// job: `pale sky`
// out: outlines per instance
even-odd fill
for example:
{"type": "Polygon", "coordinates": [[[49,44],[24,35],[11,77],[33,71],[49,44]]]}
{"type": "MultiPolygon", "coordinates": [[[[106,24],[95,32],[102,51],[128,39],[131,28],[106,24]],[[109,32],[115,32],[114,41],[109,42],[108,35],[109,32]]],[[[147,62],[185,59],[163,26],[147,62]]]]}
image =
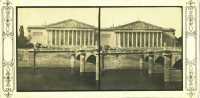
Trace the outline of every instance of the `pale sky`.
{"type": "Polygon", "coordinates": [[[74,19],[88,24],[93,25],[97,27],[98,25],[98,8],[19,8],[18,11],[18,23],[19,25],[23,25],[26,32],[27,28],[27,26],[47,25],[49,24],[58,22],[69,19],[74,19]]]}
{"type": "Polygon", "coordinates": [[[109,27],[114,25],[115,26],[126,24],[132,22],[139,20],[142,21],[166,28],[173,28],[176,30],[175,33],[177,37],[181,36],[182,30],[182,12],[180,7],[135,7],[131,8],[102,8],[101,12],[102,17],[101,18],[101,24],[103,24],[102,27],[109,27]]]}
{"type": "MultiPolygon", "coordinates": [[[[139,20],[143,21],[159,26],[167,28],[173,28],[177,31],[175,32],[177,37],[181,36],[182,30],[182,16],[181,8],[177,7],[134,7],[130,8],[102,8],[101,11],[101,27],[108,27],[126,24],[132,22],[139,20]]],[[[18,25],[23,25],[25,29],[25,33],[27,31],[26,27],[29,25],[46,25],[68,19],[74,19],[91,25],[98,26],[98,8],[19,8],[18,11],[18,25]]]]}

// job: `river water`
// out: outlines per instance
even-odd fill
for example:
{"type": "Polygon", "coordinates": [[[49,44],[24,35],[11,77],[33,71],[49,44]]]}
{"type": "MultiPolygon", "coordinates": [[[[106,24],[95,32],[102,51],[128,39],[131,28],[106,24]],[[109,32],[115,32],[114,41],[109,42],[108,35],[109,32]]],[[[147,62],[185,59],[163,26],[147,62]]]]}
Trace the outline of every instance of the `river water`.
{"type": "Polygon", "coordinates": [[[17,87],[18,91],[80,91],[84,90],[88,91],[93,90],[133,90],[163,90],[182,90],[182,82],[173,82],[167,83],[163,82],[163,74],[156,74],[148,75],[147,72],[141,71],[135,71],[129,70],[117,71],[115,70],[111,71],[107,71],[101,72],[100,80],[98,83],[95,79],[95,73],[93,72],[87,72],[83,74],[80,74],[77,69],[77,71],[71,72],[71,70],[58,68],[39,68],[34,72],[32,68],[18,68],[17,73],[17,87]]]}
{"type": "MultiPolygon", "coordinates": [[[[42,67],[39,66],[34,69],[33,67],[17,67],[17,90],[20,91],[97,91],[101,90],[108,91],[128,91],[126,90],[133,91],[156,91],[174,90],[172,91],[178,90],[182,90],[183,86],[183,82],[171,82],[165,83],[163,77],[163,73],[155,73],[150,75],[147,73],[147,69],[145,65],[148,62],[144,62],[143,70],[139,70],[139,65],[138,61],[139,59],[135,56],[123,56],[119,57],[113,56],[108,56],[104,58],[104,67],[100,72],[100,80],[98,81],[95,80],[95,74],[94,70],[96,65],[92,63],[86,63],[86,71],[87,69],[91,71],[89,71],[81,74],[79,71],[79,60],[76,61],[76,64],[74,69],[73,70],[69,68],[63,67],[56,67],[60,65],[55,65],[55,67],[42,67]]],[[[69,66],[71,65],[66,65],[69,66]]]]}

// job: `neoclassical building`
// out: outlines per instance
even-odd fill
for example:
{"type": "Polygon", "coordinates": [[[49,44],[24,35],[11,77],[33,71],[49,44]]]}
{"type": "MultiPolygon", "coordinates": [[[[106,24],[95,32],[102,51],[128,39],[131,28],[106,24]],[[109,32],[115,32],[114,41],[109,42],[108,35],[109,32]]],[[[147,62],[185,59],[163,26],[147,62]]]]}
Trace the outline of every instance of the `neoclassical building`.
{"type": "MultiPolygon", "coordinates": [[[[100,33],[100,37],[101,39],[100,44],[103,48],[107,46],[111,48],[146,48],[151,47],[155,48],[168,47],[175,47],[176,44],[175,29],[170,28],[166,28],[158,26],[142,21],[136,21],[127,24],[109,28],[101,28],[100,33]]],[[[71,19],[68,19],[63,21],[43,26],[29,26],[28,29],[29,34],[31,37],[31,42],[35,44],[36,43],[40,43],[44,46],[50,47],[69,48],[76,47],[74,48],[81,47],[89,47],[94,48],[97,44],[98,32],[98,28],[94,26],[75,20],[71,19]]]]}
{"type": "Polygon", "coordinates": [[[63,21],[47,25],[43,26],[29,26],[28,29],[29,34],[31,37],[31,42],[35,44],[38,43],[42,44],[43,46],[52,47],[66,48],[73,47],[93,47],[95,46],[97,41],[96,39],[98,32],[97,34],[97,29],[96,27],[79,21],[71,19],[69,19],[63,21]]]}
{"type": "Polygon", "coordinates": [[[101,46],[107,46],[111,48],[144,48],[153,47],[157,48],[164,47],[175,47],[176,44],[175,29],[169,28],[165,28],[141,21],[136,21],[127,24],[109,28],[103,29],[101,31],[101,46]]]}

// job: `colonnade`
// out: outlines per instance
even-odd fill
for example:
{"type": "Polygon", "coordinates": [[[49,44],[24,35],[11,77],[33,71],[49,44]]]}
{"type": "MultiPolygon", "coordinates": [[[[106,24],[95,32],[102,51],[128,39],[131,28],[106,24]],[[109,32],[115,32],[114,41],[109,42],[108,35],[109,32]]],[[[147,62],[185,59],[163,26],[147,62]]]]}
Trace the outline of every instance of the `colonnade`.
{"type": "Polygon", "coordinates": [[[131,47],[138,48],[145,47],[143,48],[148,47],[163,47],[163,33],[161,32],[123,32],[119,31],[121,32],[116,32],[116,41],[117,47],[131,47]]]}
{"type": "Polygon", "coordinates": [[[95,46],[96,39],[95,36],[95,30],[48,30],[48,45],[51,46],[62,46],[60,47],[64,46],[68,47],[72,46],[70,47],[77,46],[95,46]]]}

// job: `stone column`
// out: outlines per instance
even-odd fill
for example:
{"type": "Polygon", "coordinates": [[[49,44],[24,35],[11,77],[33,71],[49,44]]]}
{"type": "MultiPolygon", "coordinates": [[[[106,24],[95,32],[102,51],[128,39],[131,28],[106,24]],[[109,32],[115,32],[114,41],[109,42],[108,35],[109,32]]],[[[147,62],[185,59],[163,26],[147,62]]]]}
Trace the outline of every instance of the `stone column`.
{"type": "Polygon", "coordinates": [[[78,31],[77,31],[79,36],[77,36],[78,38],[77,42],[80,43],[78,45],[79,47],[81,43],[80,42],[80,32],[81,34],[80,30],[78,31]]]}
{"type": "Polygon", "coordinates": [[[88,35],[88,45],[91,46],[91,32],[89,30],[88,35]]]}
{"type": "Polygon", "coordinates": [[[67,46],[67,33],[65,29],[64,32],[65,38],[64,36],[65,42],[64,40],[65,44],[63,45],[67,46]]]}
{"type": "Polygon", "coordinates": [[[49,35],[49,39],[50,37],[49,42],[49,46],[52,46],[52,38],[53,40],[52,35],[52,31],[51,29],[48,33],[49,35]]]}
{"type": "Polygon", "coordinates": [[[140,56],[139,61],[139,69],[142,70],[143,68],[143,58],[144,57],[140,56]]]}
{"type": "Polygon", "coordinates": [[[135,32],[136,36],[135,40],[136,38],[136,44],[135,42],[136,45],[136,49],[138,46],[138,39],[137,32],[135,32]]]}
{"type": "Polygon", "coordinates": [[[142,47],[142,32],[139,32],[140,36],[140,47],[142,47]]]}
{"type": "Polygon", "coordinates": [[[162,35],[163,37],[162,32],[160,32],[160,36],[161,34],[160,39],[160,47],[162,48],[163,45],[162,44],[163,42],[162,35]]]}
{"type": "Polygon", "coordinates": [[[121,36],[121,46],[122,48],[124,43],[123,40],[124,42],[123,36],[123,32],[119,32],[121,33],[120,38],[121,36]]]}
{"type": "Polygon", "coordinates": [[[49,48],[50,44],[50,37],[49,32],[51,31],[47,30],[47,45],[49,48]]]}
{"type": "Polygon", "coordinates": [[[57,29],[56,32],[56,46],[59,46],[59,33],[57,29]]]}
{"type": "Polygon", "coordinates": [[[80,40],[80,46],[82,46],[82,31],[80,31],[80,37],[79,35],[80,39],[79,42],[80,40]]]}
{"type": "Polygon", "coordinates": [[[58,36],[57,38],[58,34],[57,30],[55,30],[55,46],[58,46],[58,40],[57,42],[58,38],[57,40],[58,36]]]}
{"type": "Polygon", "coordinates": [[[96,81],[100,80],[99,79],[99,66],[100,68],[99,63],[99,55],[96,55],[96,81]]]}
{"type": "Polygon", "coordinates": [[[146,47],[146,32],[144,32],[144,47],[146,47]]]}
{"type": "Polygon", "coordinates": [[[73,55],[75,54],[71,55],[71,71],[73,71],[75,64],[75,55],[73,55]]]}
{"type": "Polygon", "coordinates": [[[52,46],[56,45],[55,44],[55,31],[52,30],[52,46]],[[54,39],[54,40],[53,41],[53,39],[54,39]]]}
{"type": "Polygon", "coordinates": [[[79,31],[75,30],[76,35],[75,33],[76,37],[75,43],[77,47],[78,45],[78,35],[77,37],[78,32],[79,31]]]}
{"type": "Polygon", "coordinates": [[[72,35],[72,39],[71,37],[72,41],[72,46],[74,46],[74,41],[75,37],[74,33],[75,33],[73,29],[71,33],[72,35]]]}
{"type": "Polygon", "coordinates": [[[81,54],[80,57],[80,73],[83,73],[85,70],[85,55],[81,54]]]}
{"type": "Polygon", "coordinates": [[[84,48],[86,45],[86,31],[83,31],[84,40],[83,38],[84,42],[84,48]]]}
{"type": "Polygon", "coordinates": [[[153,62],[152,61],[152,57],[150,55],[148,58],[148,74],[151,75],[152,73],[152,66],[153,62]]]}
{"type": "Polygon", "coordinates": [[[62,30],[62,33],[63,37],[62,35],[63,41],[63,48],[65,45],[65,32],[66,31],[62,30]]]}
{"type": "Polygon", "coordinates": [[[67,38],[68,36],[67,41],[68,46],[70,46],[70,45],[69,41],[70,42],[69,38],[70,32],[71,31],[67,30],[67,36],[68,34],[67,38]]]}
{"type": "Polygon", "coordinates": [[[129,42],[130,39],[129,38],[129,32],[127,32],[127,38],[128,36],[127,41],[127,46],[128,48],[130,43],[129,42]]]}
{"type": "Polygon", "coordinates": [[[66,40],[65,37],[66,39],[65,34],[65,30],[63,30],[63,45],[66,46],[65,44],[66,42],[66,40]]]}
{"type": "Polygon", "coordinates": [[[151,33],[153,34],[152,41],[152,47],[154,47],[154,39],[155,41],[154,36],[154,32],[151,33]]]}
{"type": "Polygon", "coordinates": [[[159,34],[158,36],[159,32],[156,32],[157,37],[156,38],[156,46],[159,47],[158,42],[159,38],[158,40],[159,34]]]}
{"type": "Polygon", "coordinates": [[[94,46],[95,40],[94,41],[95,33],[96,32],[91,32],[92,34],[92,46],[94,46]]]}
{"type": "Polygon", "coordinates": [[[125,42],[126,38],[125,40],[126,36],[125,38],[126,35],[125,34],[127,33],[123,32],[123,47],[126,47],[126,42],[125,44],[126,40],[125,42]]]}
{"type": "Polygon", "coordinates": [[[118,44],[118,33],[116,31],[115,33],[116,37],[115,35],[116,41],[115,40],[116,43],[116,47],[120,46],[118,44]]]}
{"type": "Polygon", "coordinates": [[[134,33],[132,32],[131,31],[132,35],[132,47],[134,47],[134,33]]]}
{"type": "Polygon", "coordinates": [[[56,37],[54,36],[53,35],[53,31],[51,31],[51,46],[53,46],[53,37],[56,37]]]}
{"type": "Polygon", "coordinates": [[[54,46],[56,46],[56,30],[52,31],[54,32],[54,37],[53,35],[54,39],[54,46]]]}
{"type": "Polygon", "coordinates": [[[150,44],[151,40],[150,37],[151,33],[152,32],[148,32],[148,47],[151,47],[151,42],[150,44]]]}
{"type": "Polygon", "coordinates": [[[116,47],[118,47],[118,33],[116,31],[115,33],[116,37],[115,35],[116,41],[115,40],[116,43],[116,47]]]}
{"type": "Polygon", "coordinates": [[[121,36],[120,32],[118,32],[119,44],[119,48],[121,48],[121,36]]]}
{"type": "Polygon", "coordinates": [[[60,29],[59,31],[59,46],[61,46],[61,36],[62,38],[61,33],[62,33],[60,29]]]}
{"type": "Polygon", "coordinates": [[[130,37],[129,40],[129,47],[132,47],[132,34],[133,33],[129,32],[130,37]]]}

